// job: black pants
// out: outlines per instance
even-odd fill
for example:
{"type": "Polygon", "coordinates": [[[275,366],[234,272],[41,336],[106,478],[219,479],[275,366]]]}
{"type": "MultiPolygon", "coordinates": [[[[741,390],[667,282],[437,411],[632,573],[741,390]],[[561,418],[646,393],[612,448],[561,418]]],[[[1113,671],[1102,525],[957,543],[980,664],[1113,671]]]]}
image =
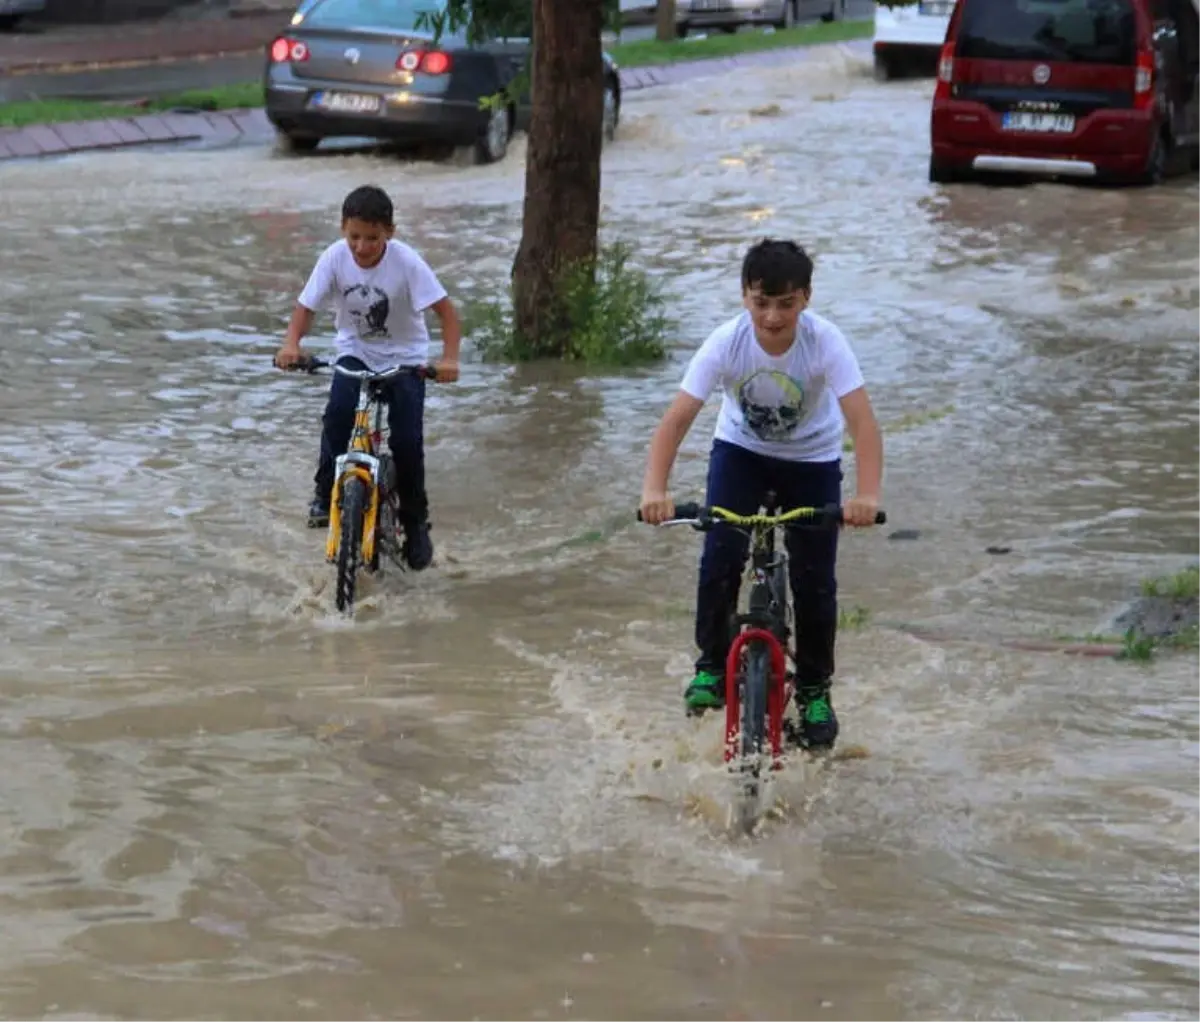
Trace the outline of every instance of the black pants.
{"type": "MultiPolygon", "coordinates": [[[[837,529],[787,529],[785,537],[794,607],[795,651],[797,689],[807,692],[823,691],[829,686],[834,672],[834,652],[837,623],[836,575],[837,529]]],[[[774,490],[779,507],[820,506],[841,501],[841,460],[821,463],[792,462],[760,455],[718,439],[713,443],[708,472],[706,502],[743,515],[759,512],[768,490],[774,490]]],[[[699,571],[695,640],[701,652],[695,668],[722,676],[733,636],[731,618],[736,609],[741,577],[749,551],[749,538],[744,532],[719,524],[707,533],[699,571]]]]}
{"type": "MultiPolygon", "coordinates": [[[[425,487],[423,436],[423,412],[425,392],[425,379],[404,373],[384,385],[383,396],[388,405],[389,444],[397,472],[397,489],[403,523],[424,523],[428,516],[428,500],[425,487]]],[[[347,451],[353,428],[360,386],[360,381],[334,373],[324,415],[319,461],[314,480],[317,495],[327,502],[332,492],[336,458],[347,451]]],[[[367,368],[358,358],[343,356],[336,361],[349,369],[362,370],[367,368]]]]}

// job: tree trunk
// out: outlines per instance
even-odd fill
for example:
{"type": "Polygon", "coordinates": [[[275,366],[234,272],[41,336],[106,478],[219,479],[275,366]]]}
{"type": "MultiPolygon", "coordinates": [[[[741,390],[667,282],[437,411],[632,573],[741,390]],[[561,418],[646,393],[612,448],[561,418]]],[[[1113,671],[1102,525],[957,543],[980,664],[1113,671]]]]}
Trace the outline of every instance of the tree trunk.
{"type": "Polygon", "coordinates": [[[514,326],[518,337],[538,355],[562,355],[572,328],[555,292],[565,273],[596,260],[599,219],[604,76],[601,35],[605,0],[533,0],[532,106],[528,140],[522,238],[513,268],[514,326]]]}
{"type": "Polygon", "coordinates": [[[677,38],[676,15],[677,5],[675,0],[657,0],[656,11],[656,37],[658,41],[665,42],[673,41],[677,38]]]}

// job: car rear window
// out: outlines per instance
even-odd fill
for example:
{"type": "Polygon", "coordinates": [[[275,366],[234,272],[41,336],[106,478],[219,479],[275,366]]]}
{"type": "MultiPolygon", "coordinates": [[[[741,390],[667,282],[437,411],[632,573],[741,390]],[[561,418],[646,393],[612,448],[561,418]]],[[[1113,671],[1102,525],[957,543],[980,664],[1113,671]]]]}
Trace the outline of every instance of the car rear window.
{"type": "Polygon", "coordinates": [[[965,0],[956,51],[962,58],[1074,62],[1132,66],[1135,59],[1136,20],[1131,0],[965,0]]]}
{"type": "Polygon", "coordinates": [[[321,0],[304,16],[303,25],[322,28],[380,28],[410,31],[422,28],[424,24],[418,24],[421,14],[435,14],[443,8],[437,0],[321,0]]]}

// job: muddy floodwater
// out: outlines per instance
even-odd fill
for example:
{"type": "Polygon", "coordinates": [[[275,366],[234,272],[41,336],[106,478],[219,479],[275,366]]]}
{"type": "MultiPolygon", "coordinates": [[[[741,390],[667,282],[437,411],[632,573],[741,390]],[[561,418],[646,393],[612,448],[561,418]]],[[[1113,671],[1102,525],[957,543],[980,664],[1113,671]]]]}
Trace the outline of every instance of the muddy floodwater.
{"type": "MultiPolygon", "coordinates": [[[[524,143],[500,166],[473,169],[358,150],[288,160],[263,148],[96,155],[1,169],[0,380],[0,1015],[21,1018],[1196,1018],[1198,1002],[1197,656],[1188,652],[1141,664],[1018,651],[1005,638],[1100,633],[1145,576],[1174,571],[1197,557],[1198,191],[1195,178],[1145,189],[933,187],[926,181],[929,82],[873,83],[863,52],[831,47],[794,64],[629,95],[619,139],[604,153],[604,225],[662,279],[680,326],[667,364],[610,376],[471,363],[457,386],[430,389],[427,455],[438,569],[368,581],[357,621],[339,620],[319,536],[303,527],[326,381],[274,373],[268,364],[295,296],[350,187],[374,180],[394,194],[401,235],[421,249],[457,298],[498,293],[518,239],[524,143]],[[795,763],[775,783],[778,810],[753,840],[729,834],[718,722],[683,719],[698,538],[686,529],[659,534],[632,522],[649,434],[698,341],[737,306],[739,256],[762,233],[795,235],[816,254],[815,307],[842,325],[861,359],[887,436],[886,527],[844,539],[842,606],[870,611],[866,626],[842,631],[835,697],[847,756],[822,769],[795,763]]],[[[715,401],[680,455],[675,493],[700,496],[715,401]]]]}

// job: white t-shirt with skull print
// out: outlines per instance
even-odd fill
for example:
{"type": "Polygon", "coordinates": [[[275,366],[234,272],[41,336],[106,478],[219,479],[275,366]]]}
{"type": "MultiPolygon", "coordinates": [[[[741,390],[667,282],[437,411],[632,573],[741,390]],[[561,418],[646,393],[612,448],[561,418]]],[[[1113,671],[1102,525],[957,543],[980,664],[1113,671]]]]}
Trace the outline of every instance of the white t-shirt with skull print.
{"type": "Polygon", "coordinates": [[[368,269],[358,266],[344,238],[329,246],[320,257],[297,301],[314,312],[331,305],[335,313],[337,356],[353,355],[374,371],[384,370],[397,365],[417,365],[427,363],[430,338],[424,316],[425,310],[448,295],[431,268],[413,248],[391,238],[380,262],[368,269]]]}
{"type": "Polygon", "coordinates": [[[746,311],[715,329],[692,358],[680,387],[691,396],[704,402],[719,386],[724,394],[715,431],[716,438],[764,455],[790,461],[825,462],[841,458],[845,423],[838,400],[864,384],[858,361],[841,331],[826,319],[806,309],[799,317],[794,344],[781,356],[768,355],[757,342],[750,314],[746,311]]]}

